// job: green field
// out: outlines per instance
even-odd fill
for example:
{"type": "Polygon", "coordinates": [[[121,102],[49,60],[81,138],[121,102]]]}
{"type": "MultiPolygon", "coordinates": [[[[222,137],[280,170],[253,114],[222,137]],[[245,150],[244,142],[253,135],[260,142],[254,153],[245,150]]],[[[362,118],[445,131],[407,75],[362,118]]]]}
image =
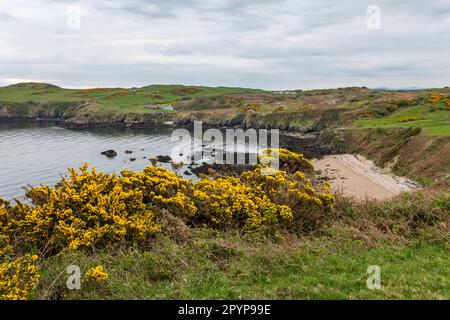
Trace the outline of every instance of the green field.
{"type": "MultiPolygon", "coordinates": [[[[37,117],[47,108],[54,109],[61,103],[72,103],[71,108],[66,114],[70,118],[77,116],[88,116],[90,120],[107,123],[114,119],[114,115],[132,116],[149,113],[173,113],[172,118],[208,111],[208,116],[200,117],[204,122],[225,117],[219,109],[231,109],[229,117],[246,116],[245,106],[257,106],[252,115],[259,124],[271,127],[298,129],[312,128],[318,123],[366,128],[422,127],[426,133],[433,135],[450,135],[450,112],[443,101],[434,105],[428,104],[430,91],[419,91],[411,93],[375,91],[365,88],[355,88],[333,89],[320,91],[314,90],[283,95],[256,89],[225,87],[188,86],[178,85],[152,85],[139,88],[115,88],[65,89],[50,84],[38,83],[23,83],[0,88],[0,104],[16,104],[8,109],[11,116],[24,115],[32,118],[37,117]],[[146,108],[150,104],[162,104],[169,103],[175,106],[175,111],[146,108]],[[347,118],[341,121],[338,111],[347,110],[347,118]],[[234,94],[242,94],[238,97],[230,97],[234,94]]],[[[443,95],[448,95],[447,90],[441,89],[443,95]]],[[[60,115],[61,110],[53,113],[60,115]]],[[[52,113],[48,112],[49,119],[52,113]]]]}
{"type": "Polygon", "coordinates": [[[150,104],[172,103],[177,101],[193,99],[199,97],[211,97],[239,93],[254,93],[263,92],[262,90],[243,88],[170,85],[152,85],[140,88],[132,88],[128,89],[116,88],[76,89],[64,89],[52,85],[36,83],[25,83],[4,87],[0,87],[0,102],[7,102],[21,103],[30,102],[40,103],[63,102],[76,102],[89,104],[88,111],[97,112],[120,112],[145,113],[153,111],[143,106],[150,104]]]}
{"type": "Polygon", "coordinates": [[[373,119],[358,120],[355,122],[358,127],[367,128],[375,128],[379,127],[384,128],[407,127],[419,127],[425,129],[426,132],[432,135],[450,135],[450,111],[442,105],[426,105],[422,106],[416,106],[407,108],[385,117],[373,119]],[[413,121],[404,121],[409,119],[413,121]]]}

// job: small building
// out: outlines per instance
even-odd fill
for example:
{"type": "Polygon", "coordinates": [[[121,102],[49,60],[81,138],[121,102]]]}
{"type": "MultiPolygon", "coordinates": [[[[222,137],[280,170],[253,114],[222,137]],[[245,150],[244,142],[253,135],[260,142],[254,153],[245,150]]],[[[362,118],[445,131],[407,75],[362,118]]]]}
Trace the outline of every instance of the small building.
{"type": "Polygon", "coordinates": [[[172,105],[170,104],[150,104],[145,106],[145,108],[149,109],[160,110],[169,111],[173,111],[174,109],[172,105]]]}
{"type": "Polygon", "coordinates": [[[168,104],[160,104],[162,105],[158,105],[158,108],[162,110],[169,111],[173,111],[174,109],[172,105],[168,104]]]}

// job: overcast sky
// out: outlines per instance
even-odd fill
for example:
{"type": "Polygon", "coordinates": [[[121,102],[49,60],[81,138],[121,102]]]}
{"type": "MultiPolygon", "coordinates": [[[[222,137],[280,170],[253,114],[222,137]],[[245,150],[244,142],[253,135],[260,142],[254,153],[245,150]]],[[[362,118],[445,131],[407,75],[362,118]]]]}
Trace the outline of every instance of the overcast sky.
{"type": "Polygon", "coordinates": [[[216,86],[240,86],[270,89],[298,89],[339,87],[353,85],[373,87],[441,87],[450,85],[450,0],[372,0],[183,0],[83,0],[79,1],[57,0],[0,0],[0,85],[29,81],[48,82],[66,87],[133,86],[174,83],[216,86]],[[373,29],[374,23],[367,25],[367,20],[377,17],[366,12],[370,4],[381,8],[381,29],[373,29]],[[78,9],[81,13],[79,20],[77,15],[78,9]]]}

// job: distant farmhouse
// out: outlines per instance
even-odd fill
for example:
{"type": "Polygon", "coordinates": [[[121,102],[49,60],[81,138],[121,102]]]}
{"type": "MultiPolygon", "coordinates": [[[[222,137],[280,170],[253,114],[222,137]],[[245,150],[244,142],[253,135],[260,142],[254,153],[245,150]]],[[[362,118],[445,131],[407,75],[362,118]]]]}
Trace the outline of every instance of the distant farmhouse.
{"type": "Polygon", "coordinates": [[[297,94],[297,91],[295,90],[285,90],[283,91],[275,91],[272,93],[277,94],[286,94],[293,95],[297,94]]]}
{"type": "Polygon", "coordinates": [[[173,106],[170,104],[148,104],[150,105],[146,105],[145,108],[157,110],[172,111],[174,110],[173,106]]]}

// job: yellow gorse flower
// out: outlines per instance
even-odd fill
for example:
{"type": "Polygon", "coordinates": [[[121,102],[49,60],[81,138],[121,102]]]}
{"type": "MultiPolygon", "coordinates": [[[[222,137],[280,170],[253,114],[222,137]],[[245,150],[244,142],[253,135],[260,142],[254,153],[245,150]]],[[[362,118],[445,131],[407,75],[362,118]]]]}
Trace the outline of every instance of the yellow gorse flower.
{"type": "Polygon", "coordinates": [[[26,300],[29,294],[36,286],[37,281],[39,277],[35,263],[36,257],[28,255],[26,255],[7,262],[0,263],[0,300],[26,300]]]}
{"type": "Polygon", "coordinates": [[[250,187],[243,183],[239,178],[230,177],[213,180],[203,179],[195,185],[194,200],[199,209],[198,218],[219,227],[242,226],[255,227],[269,223],[275,223],[280,220],[288,220],[292,218],[291,210],[287,206],[274,204],[264,193],[256,192],[250,187]]]}
{"type": "Polygon", "coordinates": [[[289,151],[289,150],[281,148],[265,148],[259,158],[259,159],[262,164],[266,164],[270,163],[274,161],[278,161],[280,169],[289,173],[304,172],[310,172],[314,170],[314,167],[311,161],[308,160],[301,154],[289,151]]]}
{"type": "Polygon", "coordinates": [[[3,229],[4,233],[22,233],[22,242],[56,248],[74,250],[83,247],[102,246],[110,243],[127,241],[136,242],[145,240],[160,229],[155,220],[155,214],[150,205],[146,203],[143,191],[136,188],[131,188],[122,182],[120,177],[103,173],[97,173],[94,168],[90,172],[85,164],[79,174],[74,170],[70,168],[70,180],[63,179],[56,188],[45,186],[30,189],[27,194],[35,206],[26,205],[19,202],[15,207],[8,206],[7,213],[10,217],[3,229]]]}
{"type": "Polygon", "coordinates": [[[90,269],[85,273],[84,278],[89,281],[89,280],[100,281],[105,281],[109,279],[109,275],[104,271],[103,266],[100,265],[90,269]]]}

